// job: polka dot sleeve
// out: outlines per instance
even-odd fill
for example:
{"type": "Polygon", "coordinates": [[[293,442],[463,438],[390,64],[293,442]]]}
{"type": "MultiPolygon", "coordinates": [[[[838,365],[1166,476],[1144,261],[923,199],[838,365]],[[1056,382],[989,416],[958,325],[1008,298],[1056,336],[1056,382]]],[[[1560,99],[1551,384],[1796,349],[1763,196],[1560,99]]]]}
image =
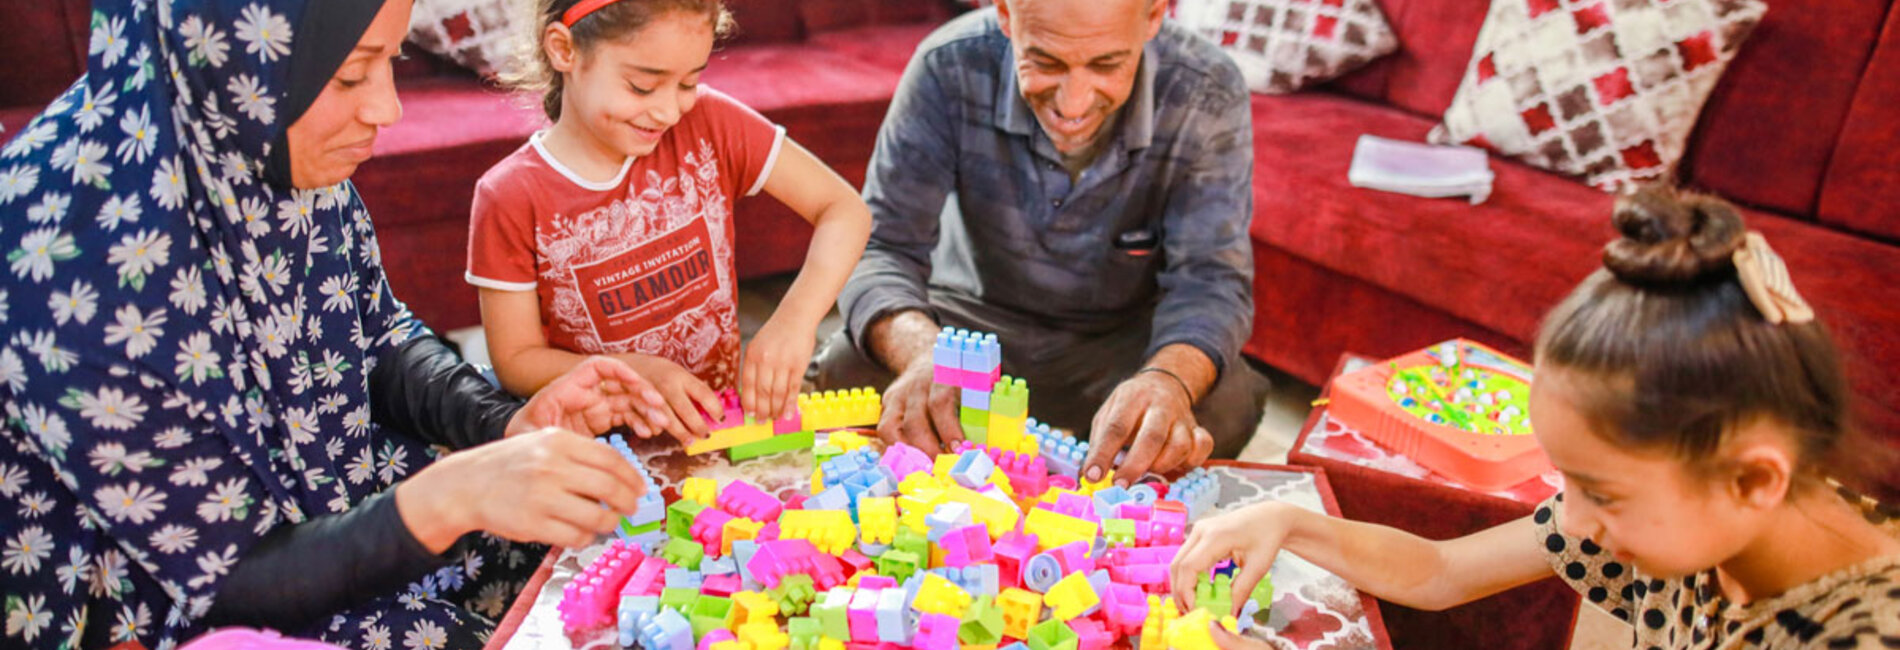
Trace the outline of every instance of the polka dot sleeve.
{"type": "Polygon", "coordinates": [[[1554,572],[1592,603],[1623,621],[1629,621],[1632,604],[1636,599],[1634,577],[1629,567],[1613,560],[1609,554],[1590,540],[1566,536],[1561,532],[1560,525],[1564,495],[1560,493],[1538,505],[1534,513],[1537,543],[1546,551],[1554,572]]]}

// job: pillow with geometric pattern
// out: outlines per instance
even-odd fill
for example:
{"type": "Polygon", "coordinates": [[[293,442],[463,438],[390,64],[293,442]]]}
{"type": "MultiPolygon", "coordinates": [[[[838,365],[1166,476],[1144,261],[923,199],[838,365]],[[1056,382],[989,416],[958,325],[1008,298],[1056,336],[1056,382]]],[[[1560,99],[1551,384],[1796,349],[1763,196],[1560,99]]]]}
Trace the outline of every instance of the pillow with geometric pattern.
{"type": "Polygon", "coordinates": [[[525,16],[526,9],[516,0],[417,0],[412,13],[408,41],[429,52],[442,56],[487,78],[493,78],[514,54],[516,45],[514,27],[518,16],[525,16]]]}
{"type": "Polygon", "coordinates": [[[1178,22],[1204,35],[1230,54],[1245,78],[1249,88],[1257,93],[1281,94],[1294,92],[1309,84],[1320,83],[1345,74],[1399,48],[1396,36],[1374,0],[1184,0],[1175,7],[1178,22]]]}
{"type": "Polygon", "coordinates": [[[1429,138],[1433,143],[1481,146],[1541,168],[1582,177],[1589,184],[1611,192],[1672,174],[1702,108],[1729,62],[1767,10],[1760,0],[1493,0],[1459,90],[1429,138]]]}

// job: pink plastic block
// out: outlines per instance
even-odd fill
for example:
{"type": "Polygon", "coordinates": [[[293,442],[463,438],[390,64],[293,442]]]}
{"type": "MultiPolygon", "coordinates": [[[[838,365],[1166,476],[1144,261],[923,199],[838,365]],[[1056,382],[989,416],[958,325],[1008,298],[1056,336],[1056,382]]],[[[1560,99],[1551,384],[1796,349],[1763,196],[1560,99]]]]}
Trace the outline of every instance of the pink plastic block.
{"type": "Polygon", "coordinates": [[[1077,486],[1077,482],[1075,478],[1059,474],[1048,476],[1048,489],[1059,489],[1074,490],[1077,486]]]}
{"type": "Polygon", "coordinates": [[[620,591],[619,595],[623,597],[630,596],[656,596],[661,594],[664,586],[663,578],[666,569],[672,567],[660,557],[647,557],[638,567],[620,591]]]}
{"type": "Polygon", "coordinates": [[[811,567],[810,574],[817,590],[828,590],[839,585],[844,584],[848,576],[843,566],[836,557],[815,552],[809,562],[811,567]]]}
{"type": "Polygon", "coordinates": [[[702,416],[706,419],[708,428],[715,431],[745,425],[745,417],[738,394],[731,389],[723,389],[718,394],[723,412],[715,414],[699,409],[702,416]]]}
{"type": "MultiPolygon", "coordinates": [[[[780,539],[780,527],[776,519],[766,523],[761,529],[754,540],[761,543],[780,539]]],[[[803,504],[801,499],[800,505],[803,504]]]]}
{"type": "Polygon", "coordinates": [[[774,521],[778,519],[784,508],[783,503],[746,481],[733,481],[722,489],[716,499],[716,505],[725,511],[760,522],[774,521]]]}
{"type": "Polygon", "coordinates": [[[1111,631],[1119,634],[1130,635],[1138,634],[1146,619],[1148,608],[1145,592],[1138,586],[1114,582],[1110,582],[1101,594],[1102,602],[1101,614],[1111,631]]]}
{"type": "Polygon", "coordinates": [[[860,589],[852,595],[847,612],[847,618],[852,639],[858,641],[878,641],[876,618],[876,607],[880,592],[876,590],[868,590],[860,589]]]}
{"type": "Polygon", "coordinates": [[[615,540],[605,551],[586,567],[564,590],[562,601],[557,606],[565,629],[570,632],[612,623],[620,592],[647,557],[625,540],[615,540]]]}
{"type": "Polygon", "coordinates": [[[962,567],[977,563],[988,562],[994,558],[993,550],[987,532],[987,527],[981,524],[977,524],[953,530],[945,534],[937,543],[946,552],[942,565],[950,567],[962,567]]]}
{"type": "Polygon", "coordinates": [[[1077,618],[1069,621],[1069,625],[1076,634],[1078,643],[1077,650],[1108,650],[1115,637],[1107,631],[1102,624],[1091,619],[1077,618]]]}
{"type": "MultiPolygon", "coordinates": [[[[731,515],[717,508],[706,508],[696,516],[689,530],[695,541],[705,548],[708,555],[718,555],[722,547],[723,531],[727,523],[733,519],[731,515]]],[[[734,486],[743,483],[735,481],[734,486]]]]}
{"type": "Polygon", "coordinates": [[[752,578],[768,588],[776,588],[784,576],[796,573],[810,573],[814,557],[823,557],[808,540],[800,539],[786,540],[777,540],[761,543],[746,567],[752,578]]]}
{"type": "Polygon", "coordinates": [[[1151,506],[1129,502],[1125,502],[1117,505],[1116,517],[1141,522],[1147,522],[1151,520],[1153,510],[1151,506]]]}
{"type": "Polygon", "coordinates": [[[1035,555],[1038,539],[1036,535],[1015,530],[1004,535],[993,547],[993,554],[998,565],[1002,587],[1022,587],[1022,567],[1029,558],[1035,555]]]}
{"type": "Polygon", "coordinates": [[[729,598],[732,594],[742,589],[742,579],[737,573],[705,577],[702,583],[701,590],[703,594],[729,598]]]}
{"type": "Polygon", "coordinates": [[[889,576],[869,575],[864,575],[859,578],[858,589],[862,590],[869,589],[882,589],[897,587],[897,582],[895,578],[889,576]]]}
{"type": "Polygon", "coordinates": [[[930,472],[933,464],[932,458],[924,452],[902,441],[889,446],[883,454],[880,465],[887,469],[896,480],[900,482],[909,475],[919,471],[930,472]]]}
{"type": "Polygon", "coordinates": [[[1096,567],[1094,560],[1087,556],[1090,549],[1089,542],[1077,541],[1051,549],[1047,552],[1058,560],[1061,566],[1064,574],[1077,573],[1092,573],[1096,567]]]}
{"type": "Polygon", "coordinates": [[[960,622],[957,618],[942,614],[927,613],[919,617],[917,632],[912,642],[916,648],[958,648],[957,634],[960,622]]]}
{"type": "Polygon", "coordinates": [[[803,431],[802,415],[795,403],[791,408],[778,419],[773,422],[775,436],[803,431]]]}
{"type": "Polygon", "coordinates": [[[875,562],[855,549],[847,549],[839,557],[840,560],[851,568],[851,574],[860,573],[869,570],[874,566],[875,562]]]}
{"type": "Polygon", "coordinates": [[[1099,518],[1094,509],[1094,503],[1092,498],[1071,492],[1060,493],[1054,504],[1039,504],[1039,506],[1058,513],[1077,518],[1099,523],[1099,518]]]}
{"type": "Polygon", "coordinates": [[[1016,493],[1027,495],[1039,495],[1047,491],[1049,475],[1045,461],[1038,455],[1033,456],[992,448],[985,449],[999,470],[1005,474],[1016,493]]]}
{"type": "Polygon", "coordinates": [[[697,650],[710,650],[714,644],[732,641],[737,641],[736,636],[730,631],[722,629],[717,629],[709,631],[701,640],[700,643],[696,646],[697,650]]]}

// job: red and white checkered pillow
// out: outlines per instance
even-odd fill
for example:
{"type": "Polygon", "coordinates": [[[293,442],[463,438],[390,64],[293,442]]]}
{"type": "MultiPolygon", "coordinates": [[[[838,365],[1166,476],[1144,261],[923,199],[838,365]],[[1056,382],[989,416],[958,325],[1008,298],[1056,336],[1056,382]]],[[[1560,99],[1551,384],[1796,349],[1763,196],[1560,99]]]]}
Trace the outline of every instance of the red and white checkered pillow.
{"type": "Polygon", "coordinates": [[[518,17],[526,17],[526,11],[514,0],[417,0],[412,13],[408,41],[425,50],[449,59],[483,76],[492,78],[514,55],[518,36],[514,30],[518,17]]]}
{"type": "Polygon", "coordinates": [[[1493,0],[1460,88],[1430,139],[1434,142],[1478,145],[1545,169],[1580,176],[1593,186],[1612,191],[1670,174],[1681,157],[1701,109],[1728,64],[1767,9],[1760,0],[1493,0]]]}
{"type": "Polygon", "coordinates": [[[1207,37],[1232,56],[1253,92],[1278,94],[1294,92],[1309,84],[1334,79],[1398,48],[1397,38],[1374,0],[1187,0],[1177,5],[1177,20],[1207,37]]]}

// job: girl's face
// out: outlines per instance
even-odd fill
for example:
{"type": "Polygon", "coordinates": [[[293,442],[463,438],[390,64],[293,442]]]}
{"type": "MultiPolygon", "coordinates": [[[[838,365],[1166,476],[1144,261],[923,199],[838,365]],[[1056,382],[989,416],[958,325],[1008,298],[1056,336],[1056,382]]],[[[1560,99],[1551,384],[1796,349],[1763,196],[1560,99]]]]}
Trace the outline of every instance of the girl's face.
{"type": "Polygon", "coordinates": [[[1750,507],[1724,479],[1693,474],[1683,462],[1664,451],[1626,449],[1598,434],[1577,406],[1575,387],[1596,379],[1557,368],[1539,367],[1529,395],[1529,411],[1535,435],[1553,464],[1566,477],[1563,517],[1559,524],[1566,535],[1590,539],[1620,561],[1653,578],[1679,577],[1709,569],[1738,554],[1766,530],[1767,520],[1759,507],[1750,507]]]}
{"type": "Polygon", "coordinates": [[[413,0],[392,0],[385,2],[360,40],[307,110],[287,131],[292,186],[302,189],[322,188],[347,180],[361,163],[370,158],[379,129],[397,122],[403,114],[394,83],[392,59],[400,53],[413,5],[413,0]]]}
{"type": "Polygon", "coordinates": [[[700,75],[707,65],[715,38],[713,21],[704,14],[673,10],[655,18],[636,33],[591,44],[585,51],[576,52],[567,38],[552,35],[546,44],[554,68],[566,76],[561,113],[563,120],[576,119],[604,148],[623,156],[638,157],[653,151],[664,133],[695,105],[700,75]]]}

